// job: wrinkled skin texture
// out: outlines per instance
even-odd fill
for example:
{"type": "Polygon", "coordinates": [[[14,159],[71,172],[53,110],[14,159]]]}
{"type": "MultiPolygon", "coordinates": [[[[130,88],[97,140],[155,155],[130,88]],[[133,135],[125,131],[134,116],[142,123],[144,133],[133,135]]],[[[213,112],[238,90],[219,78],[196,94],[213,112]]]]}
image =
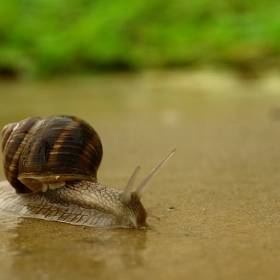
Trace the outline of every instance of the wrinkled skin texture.
{"type": "Polygon", "coordinates": [[[98,183],[86,181],[80,181],[70,182],[65,186],[55,190],[49,190],[45,192],[40,192],[20,195],[15,193],[15,191],[7,181],[2,181],[0,184],[0,209],[19,215],[46,220],[63,222],[76,225],[104,228],[142,228],[147,226],[146,222],[147,214],[135,191],[131,193],[131,201],[127,204],[123,203],[121,199],[123,192],[112,188],[109,188],[98,183]]]}

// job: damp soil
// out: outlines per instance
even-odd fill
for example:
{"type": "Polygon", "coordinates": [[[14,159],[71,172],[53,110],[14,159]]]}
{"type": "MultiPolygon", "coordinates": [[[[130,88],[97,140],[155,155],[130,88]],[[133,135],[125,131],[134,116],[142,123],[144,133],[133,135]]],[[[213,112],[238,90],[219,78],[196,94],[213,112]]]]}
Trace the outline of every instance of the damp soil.
{"type": "MultiPolygon", "coordinates": [[[[97,229],[13,216],[4,212],[0,212],[0,279],[167,279],[279,279],[280,269],[280,102],[280,85],[279,72],[264,73],[260,78],[252,80],[242,80],[233,73],[207,71],[192,72],[180,70],[169,72],[152,72],[85,77],[75,77],[59,80],[34,82],[22,81],[15,82],[9,81],[0,81],[0,125],[33,115],[45,117],[56,114],[76,115],[85,119],[97,130],[103,142],[104,155],[98,175],[98,181],[114,188],[123,189],[136,165],[142,166],[137,185],[171,148],[176,147],[177,152],[150,183],[142,201],[148,212],[161,219],[148,218],[150,228],[145,230],[127,229],[97,229]]],[[[6,179],[1,168],[0,180],[6,179]]]]}

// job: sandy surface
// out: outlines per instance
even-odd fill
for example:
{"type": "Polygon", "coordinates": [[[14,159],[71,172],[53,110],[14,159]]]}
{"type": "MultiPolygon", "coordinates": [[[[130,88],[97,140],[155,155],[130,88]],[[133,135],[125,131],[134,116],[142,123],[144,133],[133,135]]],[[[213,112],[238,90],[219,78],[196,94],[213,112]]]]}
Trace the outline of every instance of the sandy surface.
{"type": "MultiPolygon", "coordinates": [[[[73,114],[84,118],[92,124],[100,134],[104,148],[104,157],[99,173],[99,181],[107,185],[122,189],[134,168],[138,163],[142,167],[138,183],[172,147],[176,147],[178,151],[151,182],[142,202],[150,213],[160,217],[161,221],[149,219],[151,230],[103,230],[23,218],[0,213],[0,279],[207,279],[279,279],[280,247],[280,84],[277,74],[272,73],[258,80],[242,81],[233,75],[206,71],[197,73],[180,72],[164,73],[147,73],[130,76],[112,76],[36,83],[0,83],[1,106],[1,125],[32,115],[46,116],[59,113],[73,114]],[[25,105],[14,105],[21,96],[31,101],[25,105]],[[174,211],[167,211],[171,207],[175,207],[174,211]]],[[[0,179],[5,179],[1,170],[0,179]]]]}

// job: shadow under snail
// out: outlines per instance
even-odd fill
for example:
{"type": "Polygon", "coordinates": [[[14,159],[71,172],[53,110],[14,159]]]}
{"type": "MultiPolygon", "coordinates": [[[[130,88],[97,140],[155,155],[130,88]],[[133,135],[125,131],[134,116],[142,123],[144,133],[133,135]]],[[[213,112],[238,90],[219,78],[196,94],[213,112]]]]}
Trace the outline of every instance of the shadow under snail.
{"type": "Polygon", "coordinates": [[[172,149],[141,183],[136,189],[132,190],[133,184],[140,169],[138,165],[131,177],[124,191],[107,187],[97,182],[97,171],[102,159],[102,146],[100,138],[94,129],[86,122],[79,118],[71,116],[53,116],[45,119],[31,117],[16,123],[7,124],[2,131],[2,146],[4,170],[7,180],[0,182],[0,209],[23,216],[54,221],[64,222],[70,224],[104,228],[143,228],[147,226],[146,219],[149,215],[140,201],[150,180],[167,160],[172,156],[176,149],[172,149]]]}

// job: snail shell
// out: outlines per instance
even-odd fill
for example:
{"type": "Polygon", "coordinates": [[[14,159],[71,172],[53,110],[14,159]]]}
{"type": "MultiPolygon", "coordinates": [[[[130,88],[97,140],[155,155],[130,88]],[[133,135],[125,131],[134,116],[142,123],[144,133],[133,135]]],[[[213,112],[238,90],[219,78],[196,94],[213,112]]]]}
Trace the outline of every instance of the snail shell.
{"type": "Polygon", "coordinates": [[[97,171],[102,159],[102,147],[100,139],[95,130],[86,122],[76,117],[64,116],[53,116],[42,120],[36,117],[31,117],[16,123],[12,123],[5,126],[2,132],[3,141],[2,147],[4,166],[4,171],[7,179],[18,193],[24,193],[35,192],[40,190],[44,191],[48,188],[54,189],[63,186],[67,181],[80,180],[86,180],[97,181],[97,171]]]}
{"type": "Polygon", "coordinates": [[[102,158],[102,145],[99,137],[91,126],[79,118],[66,116],[54,116],[43,120],[32,117],[17,123],[6,125],[2,132],[3,141],[2,146],[5,173],[8,180],[0,182],[0,209],[22,216],[93,227],[112,228],[120,227],[127,228],[141,228],[147,226],[146,219],[148,214],[140,201],[148,183],[151,179],[176,150],[171,150],[140,184],[136,189],[132,191],[133,183],[141,167],[136,168],[124,191],[111,188],[98,183],[96,174],[102,158]]]}

